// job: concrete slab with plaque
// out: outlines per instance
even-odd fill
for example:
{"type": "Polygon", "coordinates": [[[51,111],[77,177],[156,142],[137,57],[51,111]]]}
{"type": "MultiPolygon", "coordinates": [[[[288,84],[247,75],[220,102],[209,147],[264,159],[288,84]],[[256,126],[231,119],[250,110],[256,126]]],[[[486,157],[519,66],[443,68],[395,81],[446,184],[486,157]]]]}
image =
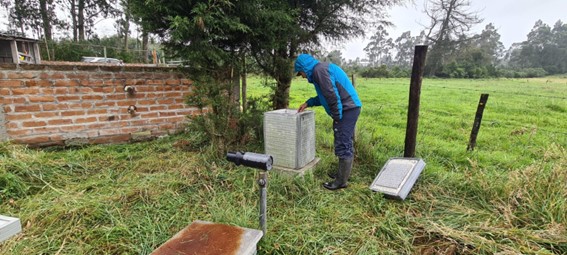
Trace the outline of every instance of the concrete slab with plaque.
{"type": "Polygon", "coordinates": [[[17,218],[0,215],[0,242],[1,242],[20,232],[21,232],[21,227],[20,220],[17,218]]]}
{"type": "Polygon", "coordinates": [[[411,190],[425,166],[425,162],[419,158],[392,158],[387,161],[370,186],[371,190],[382,193],[389,197],[401,200],[405,199],[411,190]]]}

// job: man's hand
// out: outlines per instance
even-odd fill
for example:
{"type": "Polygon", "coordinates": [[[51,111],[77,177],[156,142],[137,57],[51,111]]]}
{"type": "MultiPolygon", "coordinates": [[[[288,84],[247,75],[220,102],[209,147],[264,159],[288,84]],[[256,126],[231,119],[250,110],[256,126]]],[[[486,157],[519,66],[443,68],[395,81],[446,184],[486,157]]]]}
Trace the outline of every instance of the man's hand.
{"type": "Polygon", "coordinates": [[[307,107],[307,103],[303,103],[302,106],[301,104],[297,112],[299,113],[304,111],[308,106],[307,107]]]}

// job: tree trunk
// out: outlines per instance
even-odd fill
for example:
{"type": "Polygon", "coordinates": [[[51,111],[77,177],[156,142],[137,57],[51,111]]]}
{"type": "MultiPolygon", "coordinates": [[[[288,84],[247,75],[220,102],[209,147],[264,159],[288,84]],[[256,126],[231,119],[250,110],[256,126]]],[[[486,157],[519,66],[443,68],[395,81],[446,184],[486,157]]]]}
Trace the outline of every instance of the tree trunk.
{"type": "Polygon", "coordinates": [[[70,12],[72,25],[73,37],[73,41],[77,42],[78,41],[78,37],[77,28],[78,30],[77,22],[76,3],[76,1],[74,0],[69,0],[70,6],[70,12]]]}
{"type": "Polygon", "coordinates": [[[77,23],[78,29],[78,37],[79,41],[84,41],[85,39],[85,17],[84,12],[85,4],[85,0],[78,0],[78,25],[77,23]]]}
{"type": "Polygon", "coordinates": [[[242,59],[242,67],[241,78],[242,82],[241,87],[242,107],[242,112],[247,112],[247,73],[246,62],[246,58],[245,54],[243,54],[242,59]]]}
{"type": "Polygon", "coordinates": [[[149,35],[147,31],[143,29],[142,36],[142,44],[143,58],[143,62],[145,63],[149,63],[148,52],[149,35]]]}
{"type": "Polygon", "coordinates": [[[127,0],[126,0],[124,6],[125,23],[124,24],[124,35],[123,48],[124,52],[128,52],[128,41],[130,30],[130,21],[131,17],[129,7],[128,9],[129,4],[127,0]]]}
{"type": "Polygon", "coordinates": [[[46,0],[39,0],[40,6],[40,12],[42,19],[43,30],[46,41],[51,41],[52,39],[51,19],[48,7],[48,5],[50,6],[52,5],[52,1],[46,0]]]}

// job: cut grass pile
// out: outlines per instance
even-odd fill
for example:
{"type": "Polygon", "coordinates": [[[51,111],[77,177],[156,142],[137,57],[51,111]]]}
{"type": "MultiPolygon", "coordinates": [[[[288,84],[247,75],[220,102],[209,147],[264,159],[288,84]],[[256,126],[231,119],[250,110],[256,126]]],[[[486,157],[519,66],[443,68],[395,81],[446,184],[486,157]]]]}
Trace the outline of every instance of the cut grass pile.
{"type": "MultiPolygon", "coordinates": [[[[320,186],[328,172],[337,168],[332,146],[331,121],[321,108],[315,108],[317,128],[317,156],[322,159],[314,171],[304,177],[290,177],[274,172],[270,174],[268,190],[268,233],[259,244],[259,254],[564,254],[567,250],[567,94],[567,79],[558,76],[552,79],[492,80],[423,80],[417,153],[428,164],[406,201],[391,201],[367,188],[388,158],[403,156],[409,79],[356,79],[356,85],[364,105],[357,129],[357,156],[349,188],[331,193],[320,186]],[[475,150],[469,153],[466,149],[480,93],[490,93],[475,150]]],[[[197,134],[189,133],[137,144],[92,146],[81,148],[34,150],[6,143],[0,144],[0,214],[21,218],[24,232],[0,244],[0,254],[148,254],[195,219],[258,229],[258,198],[255,171],[236,167],[223,160],[214,160],[209,147],[188,152],[183,145],[197,134]]],[[[304,80],[296,79],[292,85],[290,108],[297,107],[315,91],[304,80]]],[[[254,79],[249,82],[249,94],[263,96],[267,89],[260,86],[260,79],[254,79]]]]}

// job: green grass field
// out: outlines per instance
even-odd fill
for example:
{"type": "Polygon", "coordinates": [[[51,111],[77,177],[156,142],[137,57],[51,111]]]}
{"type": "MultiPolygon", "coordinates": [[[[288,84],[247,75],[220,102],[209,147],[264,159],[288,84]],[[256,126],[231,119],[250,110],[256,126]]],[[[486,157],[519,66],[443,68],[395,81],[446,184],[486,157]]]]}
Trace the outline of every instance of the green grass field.
{"type": "MultiPolygon", "coordinates": [[[[275,172],[270,174],[268,193],[268,234],[259,242],[258,254],[567,254],[567,77],[558,76],[539,79],[441,80],[425,79],[422,86],[418,138],[416,152],[428,164],[405,202],[389,200],[367,188],[387,159],[403,155],[408,99],[409,79],[355,79],[364,106],[357,128],[357,155],[349,188],[331,193],[320,186],[327,179],[326,173],[336,168],[332,145],[331,121],[321,108],[315,108],[317,131],[317,156],[322,159],[315,170],[304,177],[292,178],[275,172]],[[474,152],[466,151],[480,93],[490,93],[474,152]]],[[[211,160],[206,147],[199,151],[187,151],[176,145],[179,140],[192,139],[189,133],[144,143],[98,146],[61,150],[31,150],[18,145],[0,144],[0,214],[20,217],[24,232],[0,244],[0,254],[148,254],[195,219],[258,229],[257,189],[255,171],[235,167],[227,162],[211,160]]],[[[311,85],[297,78],[292,84],[290,108],[295,108],[315,93],[311,85]]],[[[267,91],[257,77],[249,81],[249,94],[262,97],[267,91]]]]}

